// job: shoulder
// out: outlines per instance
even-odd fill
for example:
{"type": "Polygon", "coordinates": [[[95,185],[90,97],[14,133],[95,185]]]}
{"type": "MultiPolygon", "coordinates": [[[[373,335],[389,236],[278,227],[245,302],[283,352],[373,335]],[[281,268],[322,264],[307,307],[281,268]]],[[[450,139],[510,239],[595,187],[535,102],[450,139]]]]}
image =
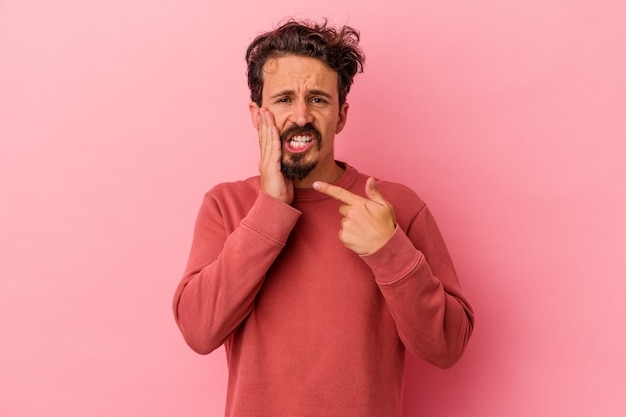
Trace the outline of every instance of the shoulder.
{"type": "Polygon", "coordinates": [[[376,179],[376,183],[378,188],[385,198],[393,204],[394,202],[400,204],[410,204],[421,208],[426,205],[424,202],[414,190],[405,185],[400,183],[376,179]]]}
{"type": "Polygon", "coordinates": [[[258,197],[260,187],[258,177],[252,177],[245,180],[219,183],[206,192],[204,196],[202,206],[205,210],[216,211],[224,215],[227,213],[238,215],[245,215],[258,197]]]}
{"type": "Polygon", "coordinates": [[[397,222],[406,233],[422,213],[428,212],[426,204],[412,189],[403,184],[391,181],[377,180],[376,185],[384,198],[392,204],[395,213],[397,222]]]}
{"type": "Polygon", "coordinates": [[[258,195],[260,187],[259,177],[257,176],[243,180],[220,183],[214,186],[208,191],[205,194],[205,198],[214,199],[220,201],[224,200],[254,198],[258,195]]]}
{"type": "Polygon", "coordinates": [[[397,220],[403,229],[407,230],[408,228],[425,208],[426,206],[425,202],[420,198],[416,192],[407,186],[399,183],[381,180],[377,180],[377,186],[383,197],[390,202],[394,209],[397,220]]]}
{"type": "Polygon", "coordinates": [[[232,231],[246,215],[254,204],[259,194],[259,182],[254,177],[241,181],[227,182],[219,183],[206,192],[203,199],[198,216],[199,221],[203,224],[213,221],[223,225],[227,230],[232,231]]]}
{"type": "MultiPolygon", "coordinates": [[[[395,206],[409,206],[420,211],[425,205],[424,201],[419,196],[413,189],[401,183],[386,180],[376,177],[374,177],[376,181],[376,185],[385,199],[395,206]]],[[[360,194],[364,193],[365,184],[367,180],[371,176],[357,171],[357,178],[358,178],[352,188],[360,194]]],[[[351,169],[356,171],[352,166],[351,169]]]]}
{"type": "MultiPolygon", "coordinates": [[[[406,230],[419,214],[426,208],[426,204],[414,190],[407,186],[401,183],[386,180],[375,177],[377,187],[384,198],[393,206],[396,218],[401,227],[406,230]]],[[[364,191],[365,183],[370,176],[365,174],[359,173],[354,189],[359,189],[364,191]]]]}

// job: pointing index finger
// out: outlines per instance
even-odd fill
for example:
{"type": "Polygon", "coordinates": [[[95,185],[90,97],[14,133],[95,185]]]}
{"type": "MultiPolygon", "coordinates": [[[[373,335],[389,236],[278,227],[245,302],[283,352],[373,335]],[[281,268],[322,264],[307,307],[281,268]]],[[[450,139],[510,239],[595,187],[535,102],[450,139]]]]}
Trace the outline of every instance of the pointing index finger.
{"type": "Polygon", "coordinates": [[[341,187],[340,187],[320,181],[313,182],[313,188],[318,191],[331,197],[346,204],[353,204],[360,197],[352,193],[341,187]]]}

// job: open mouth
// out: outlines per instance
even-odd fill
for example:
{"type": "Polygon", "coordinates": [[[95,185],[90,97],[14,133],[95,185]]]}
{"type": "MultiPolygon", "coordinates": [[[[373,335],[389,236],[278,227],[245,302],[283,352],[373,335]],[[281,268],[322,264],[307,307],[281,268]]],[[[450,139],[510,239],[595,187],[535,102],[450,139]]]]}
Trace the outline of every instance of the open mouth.
{"type": "Polygon", "coordinates": [[[286,148],[291,152],[297,153],[302,152],[306,150],[310,147],[314,140],[313,136],[307,135],[295,135],[287,141],[285,143],[286,148]]]}
{"type": "Polygon", "coordinates": [[[307,123],[306,125],[302,126],[293,125],[281,134],[281,140],[283,144],[283,149],[288,152],[294,154],[303,153],[307,151],[317,144],[318,148],[320,147],[321,134],[312,123],[307,123]]]}

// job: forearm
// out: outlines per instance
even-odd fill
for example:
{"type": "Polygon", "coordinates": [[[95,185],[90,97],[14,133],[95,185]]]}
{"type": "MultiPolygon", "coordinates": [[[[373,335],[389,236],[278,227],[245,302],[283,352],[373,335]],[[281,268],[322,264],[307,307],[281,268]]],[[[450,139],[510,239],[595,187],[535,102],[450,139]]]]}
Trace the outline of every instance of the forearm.
{"type": "Polygon", "coordinates": [[[288,206],[264,194],[260,194],[250,211],[235,230],[230,233],[216,221],[218,211],[208,207],[203,207],[198,219],[188,267],[174,297],[174,312],[177,323],[187,343],[198,353],[208,353],[218,347],[237,328],[250,312],[253,307],[255,298],[262,285],[266,273],[284,246],[288,236],[300,213],[288,206]]]}
{"type": "Polygon", "coordinates": [[[396,324],[399,336],[410,352],[437,366],[447,368],[455,364],[463,354],[473,328],[473,311],[461,291],[454,269],[445,249],[440,247],[438,254],[433,253],[432,248],[423,248],[431,254],[433,269],[427,255],[415,247],[413,243],[401,229],[397,229],[395,233],[385,246],[375,253],[364,258],[374,273],[378,285],[396,324]]]}

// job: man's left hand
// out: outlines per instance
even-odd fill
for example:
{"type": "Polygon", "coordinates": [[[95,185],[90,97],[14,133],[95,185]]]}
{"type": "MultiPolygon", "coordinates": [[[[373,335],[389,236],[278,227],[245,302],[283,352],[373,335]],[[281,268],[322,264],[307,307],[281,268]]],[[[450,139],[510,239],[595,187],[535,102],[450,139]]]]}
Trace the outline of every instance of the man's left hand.
{"type": "Polygon", "coordinates": [[[359,255],[367,255],[373,253],[384,245],[395,231],[396,221],[393,207],[381,194],[376,186],[374,178],[370,177],[366,183],[365,190],[367,198],[356,195],[340,187],[323,182],[317,180],[313,185],[314,189],[343,203],[339,208],[339,212],[343,217],[338,237],[345,246],[359,255]]]}

